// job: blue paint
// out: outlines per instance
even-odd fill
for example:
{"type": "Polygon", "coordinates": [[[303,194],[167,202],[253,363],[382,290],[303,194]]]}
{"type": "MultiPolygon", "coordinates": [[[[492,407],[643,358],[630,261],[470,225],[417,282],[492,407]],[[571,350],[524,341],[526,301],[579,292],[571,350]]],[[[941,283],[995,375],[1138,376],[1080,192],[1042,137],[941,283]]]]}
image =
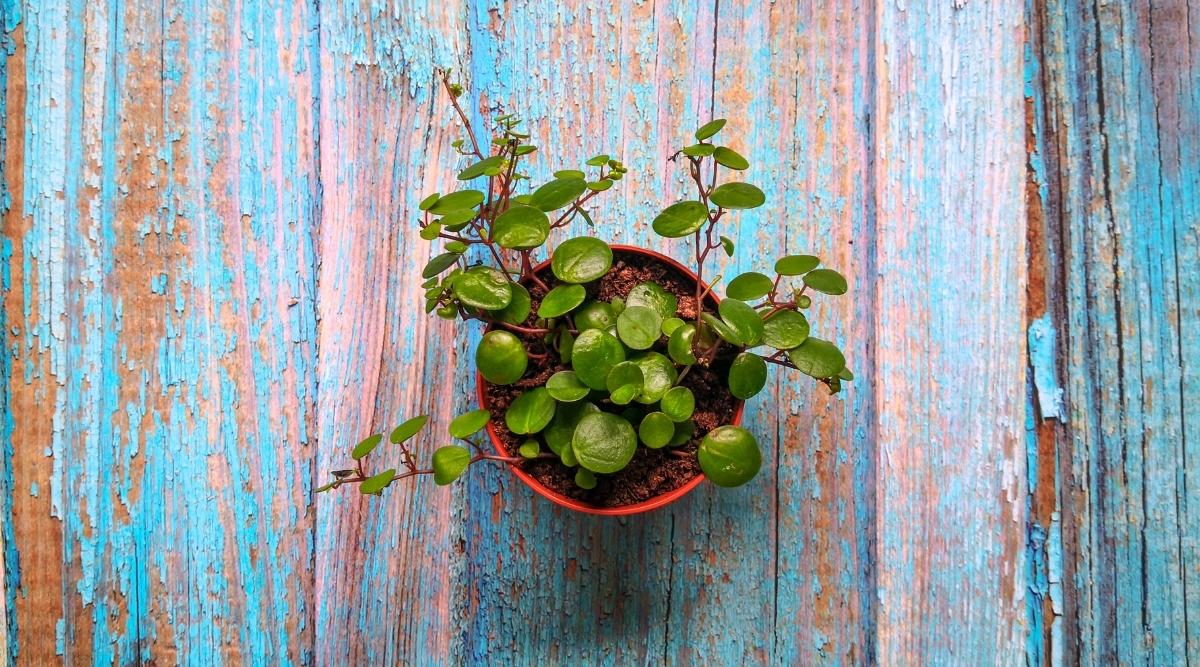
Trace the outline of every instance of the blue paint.
{"type": "Polygon", "coordinates": [[[1063,406],[1063,390],[1058,384],[1056,331],[1048,313],[1028,324],[1028,354],[1033,376],[1033,380],[1039,415],[1044,420],[1054,419],[1066,422],[1063,406]]]}

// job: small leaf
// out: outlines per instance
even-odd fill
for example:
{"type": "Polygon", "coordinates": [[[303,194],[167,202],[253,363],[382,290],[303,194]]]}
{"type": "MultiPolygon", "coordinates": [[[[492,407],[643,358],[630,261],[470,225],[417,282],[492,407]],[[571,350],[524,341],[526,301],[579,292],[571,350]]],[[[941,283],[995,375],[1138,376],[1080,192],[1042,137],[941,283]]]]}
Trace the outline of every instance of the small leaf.
{"type": "Polygon", "coordinates": [[[504,163],[504,156],[496,155],[484,159],[469,166],[458,174],[458,180],[469,180],[484,175],[489,171],[499,168],[504,163]]]}
{"type": "Polygon", "coordinates": [[[392,482],[396,475],[396,470],[393,468],[370,477],[362,482],[359,488],[360,492],[365,495],[378,494],[392,482]]]}
{"type": "Polygon", "coordinates": [[[527,289],[519,283],[511,283],[511,300],[505,308],[497,311],[492,311],[497,320],[508,323],[519,325],[525,322],[531,311],[531,298],[527,289]]]}
{"type": "Polygon", "coordinates": [[[735,245],[733,241],[724,235],[720,236],[720,241],[724,251],[728,257],[733,257],[735,250],[735,245]]]}
{"type": "Polygon", "coordinates": [[[650,351],[632,359],[642,370],[644,380],[642,392],[636,399],[640,403],[648,405],[658,402],[675,383],[678,378],[678,372],[672,362],[665,356],[656,352],[650,351]]]}
{"type": "Polygon", "coordinates": [[[421,200],[418,206],[420,211],[427,211],[437,202],[440,197],[440,193],[433,193],[421,200]]]}
{"type": "Polygon", "coordinates": [[[467,245],[463,242],[459,241],[450,241],[445,244],[445,249],[449,252],[461,255],[467,251],[467,245]]]}
{"type": "Polygon", "coordinates": [[[518,452],[523,458],[530,459],[536,458],[540,454],[541,450],[539,442],[531,439],[526,441],[519,447],[518,452]]]}
{"type": "Polygon", "coordinates": [[[712,203],[726,209],[749,209],[758,207],[765,203],[765,195],[760,189],[753,185],[740,182],[732,182],[719,185],[712,192],[709,198],[712,203]]]}
{"type": "Polygon", "coordinates": [[[666,392],[660,402],[660,408],[673,422],[683,422],[691,418],[695,407],[695,398],[691,390],[685,387],[675,386],[666,392]]]}
{"type": "Polygon", "coordinates": [[[419,233],[420,238],[424,240],[431,241],[437,238],[442,231],[442,227],[440,223],[434,222],[422,229],[419,233]]]}
{"type": "Polygon", "coordinates": [[[531,145],[520,145],[515,150],[515,154],[518,156],[522,156],[530,154],[536,151],[538,147],[531,145]]]}
{"type": "Polygon", "coordinates": [[[741,339],[737,331],[731,327],[719,318],[706,312],[701,314],[701,319],[713,333],[732,345],[740,347],[746,344],[741,339]]]}
{"type": "Polygon", "coordinates": [[[803,344],[787,352],[788,357],[801,372],[818,379],[823,379],[836,376],[846,365],[844,354],[834,344],[815,337],[810,336],[803,344]]]}
{"type": "Polygon", "coordinates": [[[427,423],[430,418],[426,415],[416,416],[403,422],[392,431],[389,438],[390,442],[397,444],[401,443],[415,436],[427,423]]]}
{"type": "Polygon", "coordinates": [[[502,310],[512,301],[513,284],[506,275],[495,269],[485,266],[476,266],[456,276],[453,282],[452,289],[456,297],[466,305],[487,310],[502,310]]]}
{"type": "Polygon", "coordinates": [[[594,473],[586,468],[580,467],[576,469],[574,480],[576,485],[581,488],[587,490],[595,488],[597,481],[594,473]]]}
{"type": "Polygon", "coordinates": [[[716,119],[701,126],[695,133],[695,138],[699,141],[703,141],[717,134],[726,124],[726,119],[716,119]]]}
{"type": "Polygon", "coordinates": [[[512,433],[522,435],[538,433],[549,424],[555,413],[556,403],[549,391],[544,387],[537,387],[518,396],[511,403],[505,413],[505,424],[512,433]]]}
{"type": "Polygon", "coordinates": [[[434,480],[437,485],[444,486],[457,480],[471,463],[471,455],[469,450],[459,446],[449,445],[438,448],[432,455],[432,467],[434,471],[434,480]]]}
{"type": "Polygon", "coordinates": [[[750,347],[757,345],[761,342],[764,330],[764,325],[761,315],[751,307],[743,302],[736,299],[729,298],[720,302],[718,309],[722,320],[735,331],[737,336],[745,346],[750,347]]]}
{"type": "Polygon", "coordinates": [[[775,272],[781,275],[791,276],[802,275],[816,268],[820,263],[819,258],[811,255],[789,255],[778,260],[775,265],[775,272]]]}
{"type": "Polygon", "coordinates": [[[575,339],[573,334],[565,327],[560,330],[558,341],[558,349],[561,357],[562,363],[566,365],[571,363],[573,349],[575,339]]]}
{"type": "Polygon", "coordinates": [[[648,448],[657,449],[668,444],[673,436],[675,429],[675,424],[667,415],[661,412],[651,412],[644,417],[638,429],[639,438],[648,448]]]}
{"type": "Polygon", "coordinates": [[[593,301],[580,308],[574,316],[574,321],[578,330],[595,329],[608,330],[616,325],[616,316],[610,303],[599,301],[593,301]]]}
{"type": "Polygon", "coordinates": [[[492,239],[502,247],[508,249],[525,250],[535,248],[545,242],[550,230],[550,223],[546,213],[532,206],[513,205],[497,217],[493,223],[492,232],[492,239]]]}
{"type": "Polygon", "coordinates": [[[572,353],[572,365],[579,380],[592,389],[606,389],[606,378],[613,366],[625,360],[626,356],[624,347],[618,339],[605,331],[597,329],[590,329],[581,332],[576,339],[572,353]]]}
{"type": "Polygon", "coordinates": [[[854,374],[847,368],[843,368],[838,374],[838,378],[844,381],[854,381],[854,374]]]}
{"type": "Polygon", "coordinates": [[[740,399],[748,399],[760,392],[764,388],[767,377],[767,365],[761,356],[748,352],[742,352],[735,358],[731,364],[728,376],[728,386],[731,394],[740,399]]]}
{"type": "Polygon", "coordinates": [[[459,257],[458,253],[448,252],[434,257],[427,263],[422,272],[422,278],[431,278],[441,273],[456,263],[459,257]]]}
{"type": "Polygon", "coordinates": [[[670,317],[662,321],[664,322],[661,327],[663,334],[669,336],[677,329],[685,324],[683,320],[677,317],[670,317]]]}
{"type": "Polygon", "coordinates": [[[541,186],[533,193],[530,201],[531,205],[543,211],[548,212],[560,209],[575,201],[584,191],[587,187],[584,179],[571,177],[572,178],[558,178],[541,186]]]}
{"type": "Polygon", "coordinates": [[[643,391],[644,378],[641,368],[635,363],[627,361],[616,364],[610,371],[606,379],[606,387],[609,392],[611,401],[618,405],[627,405],[643,391]]]}
{"type": "Polygon", "coordinates": [[[586,290],[582,285],[574,284],[560,284],[549,291],[543,299],[538,310],[538,318],[553,318],[562,316],[578,307],[586,299],[586,290]]]}
{"type": "Polygon", "coordinates": [[[685,365],[695,364],[697,360],[694,355],[692,345],[696,329],[693,324],[687,324],[678,328],[670,334],[668,342],[668,353],[676,362],[685,365]]]}
{"type": "Polygon", "coordinates": [[[448,426],[448,431],[451,436],[462,439],[469,437],[480,431],[487,425],[490,420],[491,416],[489,411],[485,409],[478,409],[455,417],[448,426]]]}
{"type": "Polygon", "coordinates": [[[580,465],[594,472],[605,473],[613,473],[625,467],[633,457],[637,446],[637,435],[628,421],[619,416],[608,413],[599,412],[584,416],[579,422],[572,438],[572,449],[580,465]]]}
{"type": "Polygon", "coordinates": [[[848,288],[846,279],[839,272],[829,269],[816,269],[804,275],[804,283],[809,287],[820,292],[831,295],[840,295],[845,294],[848,288]]]}
{"type": "Polygon", "coordinates": [[[652,308],[641,306],[632,305],[626,307],[617,318],[617,331],[621,341],[631,348],[637,350],[649,349],[658,339],[661,335],[661,328],[663,319],[659,313],[652,308]]]}
{"type": "Polygon", "coordinates": [[[508,331],[494,330],[484,334],[476,349],[475,362],[478,369],[487,381],[497,385],[507,385],[517,381],[523,376],[528,364],[528,357],[525,349],[520,340],[508,331]]]}
{"type": "Polygon", "coordinates": [[[578,170],[560,170],[553,173],[555,178],[563,179],[566,178],[585,179],[586,176],[585,172],[578,170]]]}
{"type": "Polygon", "coordinates": [[[756,272],[746,272],[734,278],[727,286],[726,293],[730,298],[745,301],[761,298],[770,292],[774,286],[774,281],[766,275],[756,272]]]}
{"type": "Polygon", "coordinates": [[[683,154],[692,157],[704,157],[712,155],[716,147],[711,144],[701,143],[688,146],[682,149],[683,154]]]}
{"type": "Polygon", "coordinates": [[[708,209],[699,201],[686,200],[670,205],[659,214],[652,223],[653,230],[659,235],[670,238],[678,238],[686,236],[695,232],[708,220],[708,209]]]}
{"type": "Polygon", "coordinates": [[[611,179],[606,178],[596,181],[587,183],[587,188],[592,191],[601,192],[608,190],[612,187],[613,183],[611,179]]]}
{"type": "Polygon", "coordinates": [[[805,316],[797,311],[789,310],[781,310],[765,320],[763,339],[766,344],[781,350],[789,350],[802,344],[809,336],[810,326],[805,316]]]}
{"type": "Polygon", "coordinates": [[[601,154],[593,157],[587,160],[585,164],[589,166],[602,166],[608,163],[611,158],[606,154],[601,154]]]}
{"type": "Polygon", "coordinates": [[[468,189],[447,194],[439,199],[428,210],[435,215],[442,215],[450,212],[473,208],[484,201],[484,193],[478,190],[468,189]]]}
{"type": "Polygon", "coordinates": [[[476,218],[478,214],[475,209],[463,209],[449,212],[439,218],[438,223],[444,226],[447,231],[454,232],[460,231],[464,227],[471,221],[476,218]]]}
{"type": "Polygon", "coordinates": [[[744,170],[749,167],[749,163],[744,157],[728,147],[721,146],[716,148],[713,154],[714,159],[720,164],[728,168],[736,170],[744,170]]]}
{"type": "Polygon", "coordinates": [[[564,370],[556,373],[547,380],[545,385],[552,397],[558,401],[570,403],[581,400],[587,396],[591,390],[579,380],[575,372],[570,370],[564,370]]]}
{"type": "Polygon", "coordinates": [[[607,273],[612,263],[612,251],[606,243],[593,237],[576,237],[563,242],[553,251],[551,265],[552,271],[558,279],[565,282],[582,284],[598,279],[607,273]]]}
{"type": "MultiPolygon", "coordinates": [[[[587,402],[561,403],[556,409],[555,416],[547,427],[541,433],[548,447],[562,458],[565,450],[569,450],[576,425],[583,416],[600,411],[595,405],[587,402]]],[[[575,462],[568,462],[565,457],[563,461],[564,465],[573,466],[575,462]]]]}
{"type": "Polygon", "coordinates": [[[746,483],[756,475],[761,467],[761,454],[756,440],[746,429],[736,426],[729,425],[716,428],[707,434],[702,442],[698,451],[699,464],[706,477],[715,484],[724,487],[735,487],[746,483]]]}
{"type": "Polygon", "coordinates": [[[664,319],[673,317],[676,313],[678,300],[676,296],[668,292],[655,282],[641,282],[632,288],[625,299],[625,306],[641,306],[648,307],[654,310],[664,319]]]}
{"type": "Polygon", "coordinates": [[[352,451],[352,458],[355,460],[360,460],[369,454],[382,442],[383,434],[374,434],[369,436],[357,444],[352,451]]]}

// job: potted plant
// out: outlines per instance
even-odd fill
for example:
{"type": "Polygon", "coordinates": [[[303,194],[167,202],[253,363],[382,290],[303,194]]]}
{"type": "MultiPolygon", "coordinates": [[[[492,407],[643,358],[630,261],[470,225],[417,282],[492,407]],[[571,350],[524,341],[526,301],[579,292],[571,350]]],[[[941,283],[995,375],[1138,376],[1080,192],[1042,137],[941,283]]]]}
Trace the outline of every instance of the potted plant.
{"type": "Polygon", "coordinates": [[[704,280],[705,261],[718,249],[733,257],[734,242],[718,233],[718,223],[735,212],[764,204],[762,190],[732,177],[750,165],[742,155],[713,141],[726,122],[714,119],[695,131],[695,141],[669,158],[686,169],[695,187],[694,197],[668,205],[653,221],[653,231],[665,237],[691,240],[694,269],[650,250],[609,244],[591,236],[569,237],[545,252],[551,234],[578,219],[593,224],[587,206],[627,175],[626,166],[606,154],[589,159],[584,170],[560,170],[549,182],[530,188],[521,167],[536,151],[514,115],[498,116],[490,144],[481,146],[458,99],[464,91],[443,72],[440,79],[467,134],[452,145],[469,163],[458,175],[463,189],[430,195],[420,202],[420,238],[443,245],[422,271],[426,311],[450,320],[479,321],[485,330],[474,352],[480,408],[452,419],[447,435],[460,442],[435,449],[426,465],[418,463],[413,441],[429,421],[425,415],[402,422],[386,438],[400,449],[401,467],[373,472],[367,458],[385,439],[383,433],[371,435],[352,447],[352,468],[337,470],[319,492],[355,484],[363,494],[377,494],[404,478],[431,475],[439,486],[455,481],[475,462],[503,463],[539,494],[570,509],[599,514],[631,514],[657,508],[682,496],[706,479],[724,488],[745,484],[761,469],[761,455],[754,435],[740,426],[743,402],[764,389],[769,364],[785,366],[815,378],[834,392],[853,377],[838,346],[811,335],[806,312],[813,293],[840,295],[848,290],[845,278],[810,255],[787,255],[775,262],[773,275],[750,271],[730,279],[721,300],[704,280]]]}

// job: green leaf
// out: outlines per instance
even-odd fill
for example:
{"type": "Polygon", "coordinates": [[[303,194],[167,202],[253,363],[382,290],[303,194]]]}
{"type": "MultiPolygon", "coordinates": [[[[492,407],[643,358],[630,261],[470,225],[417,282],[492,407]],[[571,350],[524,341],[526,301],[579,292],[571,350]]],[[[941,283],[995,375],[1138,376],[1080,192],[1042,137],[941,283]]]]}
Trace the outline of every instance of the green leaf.
{"type": "Polygon", "coordinates": [[[571,442],[576,426],[583,416],[601,411],[596,406],[588,402],[563,403],[557,407],[555,415],[550,424],[541,434],[545,440],[548,447],[563,460],[564,465],[573,466],[573,453],[568,457],[564,457],[564,451],[570,450],[571,442]],[[567,458],[571,458],[569,463],[567,458]]]}
{"type": "Polygon", "coordinates": [[[728,257],[733,257],[735,250],[735,245],[733,241],[727,237],[722,235],[720,238],[720,242],[722,246],[724,251],[728,257]]]}
{"type": "Polygon", "coordinates": [[[560,170],[553,173],[555,178],[563,179],[568,178],[583,179],[587,178],[585,172],[578,170],[560,170]]]}
{"type": "Polygon", "coordinates": [[[467,249],[467,244],[460,241],[449,241],[445,244],[445,248],[449,253],[461,254],[465,253],[467,249]]]}
{"type": "Polygon", "coordinates": [[[594,472],[605,473],[613,473],[625,467],[633,457],[637,446],[637,436],[631,424],[621,417],[608,413],[600,412],[584,416],[577,425],[572,440],[572,449],[580,465],[594,472]]]}
{"type": "Polygon", "coordinates": [[[695,407],[695,399],[691,390],[685,387],[677,386],[667,391],[663,396],[660,402],[660,410],[674,422],[683,422],[691,418],[695,407]]]}
{"type": "Polygon", "coordinates": [[[734,278],[727,286],[726,293],[730,298],[745,301],[761,298],[770,292],[774,285],[774,281],[766,275],[756,272],[746,272],[734,278]]]}
{"type": "Polygon", "coordinates": [[[722,146],[716,148],[713,154],[714,159],[720,164],[728,168],[736,170],[746,170],[749,166],[748,161],[741,155],[735,151],[727,147],[722,146]]]}
{"type": "Polygon", "coordinates": [[[493,223],[492,232],[492,239],[502,247],[508,249],[525,250],[535,248],[544,243],[549,234],[550,224],[548,217],[543,211],[531,206],[513,205],[497,217],[493,223]]]}
{"type": "Polygon", "coordinates": [[[547,380],[545,386],[553,398],[561,402],[569,403],[581,400],[590,393],[590,389],[579,380],[575,372],[570,370],[564,370],[556,373],[547,380]]]}
{"type": "Polygon", "coordinates": [[[601,192],[608,190],[612,187],[613,183],[611,179],[606,178],[598,181],[587,183],[587,188],[592,191],[601,192]]]}
{"type": "Polygon", "coordinates": [[[476,266],[458,275],[453,282],[452,289],[456,297],[466,305],[486,310],[500,310],[508,306],[512,298],[512,282],[501,271],[485,266],[476,266]]]}
{"type": "Polygon", "coordinates": [[[657,449],[667,445],[675,433],[675,424],[667,415],[661,412],[651,412],[644,417],[638,429],[639,438],[648,448],[657,449]]]}
{"type": "Polygon", "coordinates": [[[575,201],[585,190],[587,186],[584,180],[580,178],[572,177],[568,178],[558,178],[541,186],[533,193],[530,201],[533,206],[543,211],[548,212],[560,209],[575,201]]]}
{"type": "Polygon", "coordinates": [[[654,309],[643,306],[627,306],[617,318],[617,331],[620,338],[628,347],[637,350],[649,349],[660,337],[663,318],[654,309]]]}
{"type": "Polygon", "coordinates": [[[434,222],[422,229],[419,233],[420,238],[424,240],[431,241],[437,238],[442,231],[442,227],[440,223],[434,222]]]}
{"type": "Polygon", "coordinates": [[[854,381],[854,374],[847,368],[843,368],[838,374],[838,378],[844,381],[854,381]]]}
{"type": "Polygon", "coordinates": [[[438,448],[432,455],[432,467],[434,471],[434,480],[437,485],[443,486],[451,483],[459,478],[471,463],[471,452],[464,447],[449,445],[438,448]]]}
{"type": "Polygon", "coordinates": [[[691,441],[696,431],[696,426],[695,422],[691,420],[687,420],[676,425],[675,432],[668,446],[675,447],[686,444],[691,441]]]}
{"type": "Polygon", "coordinates": [[[473,208],[484,201],[484,193],[478,190],[468,189],[447,194],[439,199],[428,210],[435,215],[441,215],[456,211],[473,208]]]}
{"type": "Polygon", "coordinates": [[[789,255],[778,260],[775,265],[775,272],[781,275],[791,276],[802,275],[816,268],[820,263],[819,258],[811,255],[789,255]]]}
{"type": "Polygon", "coordinates": [[[686,155],[692,157],[703,157],[711,155],[714,153],[715,147],[711,144],[701,143],[688,146],[682,149],[682,152],[686,155]]]}
{"type": "Polygon", "coordinates": [[[749,209],[758,207],[765,203],[765,195],[760,189],[753,185],[741,182],[729,182],[717,186],[711,193],[709,198],[712,203],[726,209],[749,209]]]}
{"type": "Polygon", "coordinates": [[[642,369],[644,381],[642,392],[637,398],[638,402],[649,405],[658,402],[674,384],[678,378],[678,373],[673,363],[666,357],[656,352],[651,351],[631,360],[642,369]]]}
{"type": "Polygon", "coordinates": [[[597,481],[594,473],[588,469],[580,467],[576,469],[574,480],[576,485],[581,488],[587,490],[595,488],[597,481]]]}
{"type": "Polygon", "coordinates": [[[455,417],[448,426],[448,431],[451,436],[462,439],[467,438],[485,428],[490,420],[491,416],[489,411],[485,409],[478,409],[455,417]]]}
{"type": "Polygon", "coordinates": [[[723,321],[734,330],[738,339],[747,347],[753,347],[761,342],[764,331],[764,325],[761,315],[755,310],[744,302],[730,298],[720,302],[718,310],[723,321]]]}
{"type": "Polygon", "coordinates": [[[505,424],[511,432],[517,434],[531,434],[539,432],[549,424],[555,413],[556,402],[548,390],[544,387],[537,387],[520,395],[512,401],[505,413],[505,424]]]}
{"type": "Polygon", "coordinates": [[[378,494],[392,482],[396,475],[396,470],[393,468],[370,477],[362,482],[359,487],[360,493],[365,495],[378,494]]]}
{"type": "Polygon", "coordinates": [[[669,336],[677,329],[685,324],[683,320],[677,317],[670,317],[663,320],[661,330],[663,334],[669,336]]]}
{"type": "Polygon", "coordinates": [[[583,306],[574,316],[574,321],[578,330],[595,329],[608,330],[616,325],[616,316],[611,305],[601,301],[593,301],[583,306]]]}
{"type": "Polygon", "coordinates": [[[558,344],[558,348],[561,358],[563,364],[570,364],[572,356],[573,348],[575,339],[571,332],[564,326],[559,333],[558,344]]]}
{"type": "Polygon", "coordinates": [[[735,487],[746,483],[756,475],[761,467],[761,454],[755,438],[746,429],[736,426],[729,425],[719,427],[709,432],[702,441],[698,453],[700,467],[708,479],[719,486],[726,487],[735,487]]]}
{"type": "Polygon", "coordinates": [[[397,444],[401,443],[415,436],[427,423],[429,418],[426,414],[408,419],[395,428],[391,433],[389,439],[392,443],[397,444]]]}
{"type": "Polygon", "coordinates": [[[701,126],[695,133],[695,138],[699,141],[703,141],[717,134],[726,124],[726,119],[716,119],[701,126]]]}
{"type": "Polygon", "coordinates": [[[607,273],[612,263],[612,251],[606,243],[593,237],[576,237],[559,244],[553,252],[551,264],[552,271],[559,280],[571,283],[587,283],[598,279],[607,273]]]}
{"type": "Polygon", "coordinates": [[[418,208],[421,211],[427,211],[437,202],[440,197],[440,193],[434,193],[429,195],[420,201],[418,208]]]}
{"type": "Polygon", "coordinates": [[[670,334],[668,342],[668,353],[676,362],[685,365],[695,364],[697,360],[694,355],[692,347],[693,339],[696,332],[695,326],[691,324],[687,324],[678,328],[670,334]]]}
{"type": "Polygon", "coordinates": [[[445,227],[447,231],[455,232],[459,231],[478,215],[476,209],[463,209],[449,212],[439,218],[438,222],[445,227]]]}
{"type": "Polygon", "coordinates": [[[735,346],[743,346],[746,344],[741,339],[737,331],[719,318],[712,315],[706,312],[701,314],[701,319],[717,336],[735,346]]]}
{"type": "Polygon", "coordinates": [[[469,166],[458,174],[458,180],[469,180],[483,175],[489,171],[500,167],[504,161],[504,156],[496,155],[484,159],[469,166]]]}
{"type": "Polygon", "coordinates": [[[708,219],[708,210],[702,202],[690,200],[684,200],[671,205],[658,214],[652,223],[653,230],[659,235],[670,238],[680,238],[691,234],[698,230],[708,219]]]}
{"type": "Polygon", "coordinates": [[[640,283],[630,290],[625,300],[626,307],[643,306],[654,310],[664,319],[673,317],[676,313],[678,298],[656,283],[647,281],[640,283]]]}
{"type": "Polygon", "coordinates": [[[783,309],[764,321],[764,332],[763,339],[766,344],[779,350],[789,350],[802,344],[809,337],[810,325],[805,316],[797,311],[783,309]]]}
{"type": "Polygon", "coordinates": [[[519,447],[518,452],[523,458],[530,459],[536,458],[540,454],[541,450],[540,445],[537,440],[531,440],[526,441],[519,447]]]}
{"type": "Polygon", "coordinates": [[[806,274],[803,279],[805,284],[809,287],[820,292],[831,295],[840,295],[845,294],[848,288],[846,279],[839,272],[829,269],[816,269],[806,274]]]}
{"type": "Polygon", "coordinates": [[[593,157],[587,160],[585,164],[589,166],[602,166],[608,163],[609,160],[611,159],[609,155],[605,154],[600,154],[593,157]]]}
{"type": "Polygon", "coordinates": [[[728,386],[731,394],[740,399],[749,399],[758,393],[764,388],[767,377],[767,364],[761,356],[748,352],[742,352],[735,358],[731,364],[728,376],[728,386]]]}
{"type": "Polygon", "coordinates": [[[360,460],[372,452],[381,442],[383,438],[383,434],[373,434],[364,439],[355,446],[352,451],[352,458],[355,460],[360,460]]]}
{"type": "Polygon", "coordinates": [[[498,385],[507,385],[517,381],[524,375],[528,362],[528,357],[525,349],[520,340],[510,332],[498,330],[485,333],[476,349],[475,362],[480,372],[488,382],[498,385]]]}
{"type": "Polygon", "coordinates": [[[522,156],[527,155],[536,151],[538,147],[531,145],[520,145],[515,150],[515,154],[518,156],[522,156]]]}
{"type": "Polygon", "coordinates": [[[609,392],[612,402],[618,405],[625,405],[629,403],[643,391],[644,378],[641,368],[635,363],[627,361],[616,364],[610,371],[606,379],[606,387],[609,392]]]}
{"type": "Polygon", "coordinates": [[[580,332],[576,339],[572,353],[572,365],[579,380],[592,389],[605,389],[607,376],[612,367],[626,359],[625,348],[618,339],[605,331],[597,329],[591,329],[580,332]]]}
{"type": "Polygon", "coordinates": [[[538,318],[553,318],[562,316],[578,307],[586,299],[586,290],[582,285],[574,284],[561,284],[550,290],[543,299],[538,310],[538,318]]]}
{"type": "Polygon", "coordinates": [[[447,252],[434,257],[427,263],[422,272],[422,278],[430,278],[440,274],[457,262],[459,255],[452,252],[447,252]]]}
{"type": "Polygon", "coordinates": [[[787,352],[788,357],[798,370],[805,374],[818,379],[830,378],[836,376],[846,365],[845,356],[833,343],[814,337],[810,336],[803,344],[787,352]]]}
{"type": "Polygon", "coordinates": [[[525,322],[531,311],[531,298],[527,289],[519,283],[511,283],[511,300],[505,308],[497,311],[492,311],[495,318],[503,322],[519,325],[525,322]]]}

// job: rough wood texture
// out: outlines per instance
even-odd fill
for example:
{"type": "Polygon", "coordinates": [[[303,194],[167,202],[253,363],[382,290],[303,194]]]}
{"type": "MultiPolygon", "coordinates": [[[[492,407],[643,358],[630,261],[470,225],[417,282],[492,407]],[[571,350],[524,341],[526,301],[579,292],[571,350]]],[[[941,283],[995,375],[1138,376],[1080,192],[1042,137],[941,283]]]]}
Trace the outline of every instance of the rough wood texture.
{"type": "Polygon", "coordinates": [[[1181,664],[1200,652],[1200,517],[1196,330],[1200,313],[1200,12],[1184,3],[975,2],[504,2],[500,0],[168,3],[0,2],[3,209],[0,418],[0,628],[7,646],[0,663],[463,664],[1181,664]],[[740,491],[700,490],[660,512],[617,520],[570,514],[544,502],[500,468],[477,469],[459,486],[403,485],[381,498],[312,494],[314,481],[345,461],[350,443],[417,413],[431,413],[438,428],[471,404],[470,352],[478,334],[421,314],[417,274],[431,252],[409,221],[419,197],[454,183],[449,108],[433,85],[435,66],[455,66],[482,98],[477,120],[498,106],[521,111],[544,150],[534,180],[602,151],[619,155],[632,170],[596,213],[599,236],[686,256],[684,245],[652,235],[648,221],[686,187],[665,159],[701,120],[727,115],[734,147],[754,157],[747,178],[765,189],[769,202],[729,229],[741,252],[721,270],[765,269],[783,251],[816,251],[850,277],[854,296],[819,306],[818,326],[846,345],[858,380],[836,399],[801,378],[779,373],[745,416],[764,446],[766,472],[740,491]]]}

